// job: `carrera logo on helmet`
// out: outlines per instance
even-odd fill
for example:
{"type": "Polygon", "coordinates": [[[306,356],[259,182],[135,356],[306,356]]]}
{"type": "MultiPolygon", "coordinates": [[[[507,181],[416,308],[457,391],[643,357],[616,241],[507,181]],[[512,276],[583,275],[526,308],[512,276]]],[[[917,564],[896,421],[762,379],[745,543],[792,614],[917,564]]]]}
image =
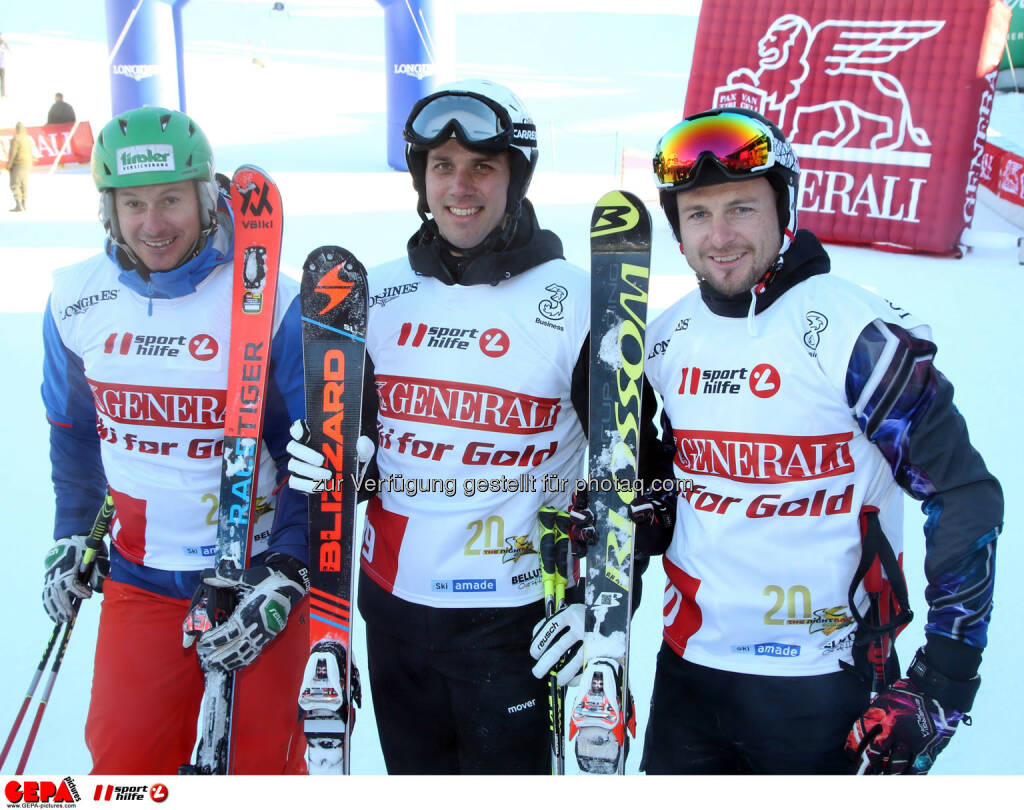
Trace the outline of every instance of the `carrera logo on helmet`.
{"type": "Polygon", "coordinates": [[[535,128],[515,128],[513,131],[513,137],[518,140],[523,140],[535,145],[537,141],[537,137],[535,128]]]}
{"type": "Polygon", "coordinates": [[[127,175],[137,173],[155,171],[175,171],[175,166],[173,149],[166,144],[148,144],[122,148],[117,150],[117,171],[119,175],[127,175]]]}

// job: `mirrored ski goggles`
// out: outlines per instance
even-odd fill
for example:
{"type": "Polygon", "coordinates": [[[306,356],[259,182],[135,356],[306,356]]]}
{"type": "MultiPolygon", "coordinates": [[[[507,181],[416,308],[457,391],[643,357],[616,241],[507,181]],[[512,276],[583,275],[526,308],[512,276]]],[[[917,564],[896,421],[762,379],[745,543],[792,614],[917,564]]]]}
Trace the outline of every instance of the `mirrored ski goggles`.
{"type": "Polygon", "coordinates": [[[684,186],[694,180],[702,158],[709,156],[727,173],[739,176],[769,168],[777,162],[773,147],[776,140],[767,124],[737,113],[722,112],[716,114],[684,121],[671,128],[658,142],[653,162],[656,183],[659,188],[670,188],[684,186]]]}
{"type": "Polygon", "coordinates": [[[405,139],[414,146],[433,147],[454,136],[466,147],[489,151],[499,151],[514,146],[536,147],[536,130],[533,124],[523,123],[514,125],[505,109],[482,96],[447,92],[420,100],[413,108],[404,132],[405,139]]]}

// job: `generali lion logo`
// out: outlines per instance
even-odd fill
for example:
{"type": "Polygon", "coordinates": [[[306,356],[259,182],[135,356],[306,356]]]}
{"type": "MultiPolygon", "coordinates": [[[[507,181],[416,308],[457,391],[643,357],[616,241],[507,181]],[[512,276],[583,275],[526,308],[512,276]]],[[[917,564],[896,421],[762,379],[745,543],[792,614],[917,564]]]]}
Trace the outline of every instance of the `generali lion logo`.
{"type": "Polygon", "coordinates": [[[908,95],[903,83],[885,65],[940,32],[946,24],[944,20],[826,20],[814,26],[796,13],[775,18],[757,44],[758,67],[740,67],[727,75],[726,84],[715,89],[715,106],[738,106],[751,108],[776,121],[792,141],[799,156],[929,167],[931,139],[922,127],[915,125],[908,95]],[[806,80],[813,75],[812,87],[805,87],[806,80]]]}

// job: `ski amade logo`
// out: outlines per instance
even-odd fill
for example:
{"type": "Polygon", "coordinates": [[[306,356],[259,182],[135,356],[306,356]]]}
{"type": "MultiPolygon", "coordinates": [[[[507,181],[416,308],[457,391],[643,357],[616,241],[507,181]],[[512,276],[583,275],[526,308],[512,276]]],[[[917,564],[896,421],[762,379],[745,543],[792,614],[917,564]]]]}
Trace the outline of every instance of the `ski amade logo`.
{"type": "Polygon", "coordinates": [[[19,807],[23,806],[52,808],[57,807],[75,807],[82,799],[73,780],[69,775],[60,782],[29,780],[12,780],[7,782],[5,786],[5,796],[8,807],[19,807]]]}
{"type": "Polygon", "coordinates": [[[148,144],[125,147],[117,150],[116,159],[118,175],[127,175],[146,172],[161,171],[175,171],[175,164],[173,147],[166,144],[148,144]]]}

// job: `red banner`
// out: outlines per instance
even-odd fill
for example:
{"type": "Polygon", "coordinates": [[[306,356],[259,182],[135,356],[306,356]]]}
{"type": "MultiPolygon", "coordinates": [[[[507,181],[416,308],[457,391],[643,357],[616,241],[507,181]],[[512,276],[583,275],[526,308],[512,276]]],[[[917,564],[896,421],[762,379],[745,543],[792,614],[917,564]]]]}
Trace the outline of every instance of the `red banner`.
{"type": "Polygon", "coordinates": [[[962,232],[972,221],[999,61],[1008,30],[1010,11],[1001,0],[888,0],[884,3],[863,0],[832,4],[810,0],[705,0],[702,7],[685,106],[685,115],[722,105],[753,108],[779,124],[790,139],[802,165],[798,224],[815,232],[821,240],[904,247],[923,252],[954,253],[962,232]]]}
{"type": "MultiPolygon", "coordinates": [[[[63,148],[59,165],[89,163],[94,141],[90,125],[86,120],[77,124],[60,124],[26,127],[26,131],[32,140],[36,167],[52,165],[63,148]]],[[[10,145],[15,133],[15,129],[0,129],[0,154],[6,166],[10,145]]]]}
{"type": "Polygon", "coordinates": [[[677,452],[673,463],[685,473],[723,477],[734,481],[750,483],[777,483],[808,480],[847,474],[855,469],[848,447],[854,434],[848,433],[814,436],[799,436],[768,434],[753,434],[717,431],[699,431],[673,430],[674,440],[677,452]]]}
{"type": "Polygon", "coordinates": [[[376,379],[380,414],[396,419],[444,425],[463,428],[478,428],[495,432],[524,435],[549,431],[556,422],[560,407],[558,398],[540,397],[488,386],[439,380],[377,374],[376,379]]]}
{"type": "Polygon", "coordinates": [[[981,184],[993,192],[996,196],[1009,201],[1019,206],[1024,206],[1024,156],[1005,148],[1000,143],[990,142],[985,145],[981,171],[981,184]]]}

